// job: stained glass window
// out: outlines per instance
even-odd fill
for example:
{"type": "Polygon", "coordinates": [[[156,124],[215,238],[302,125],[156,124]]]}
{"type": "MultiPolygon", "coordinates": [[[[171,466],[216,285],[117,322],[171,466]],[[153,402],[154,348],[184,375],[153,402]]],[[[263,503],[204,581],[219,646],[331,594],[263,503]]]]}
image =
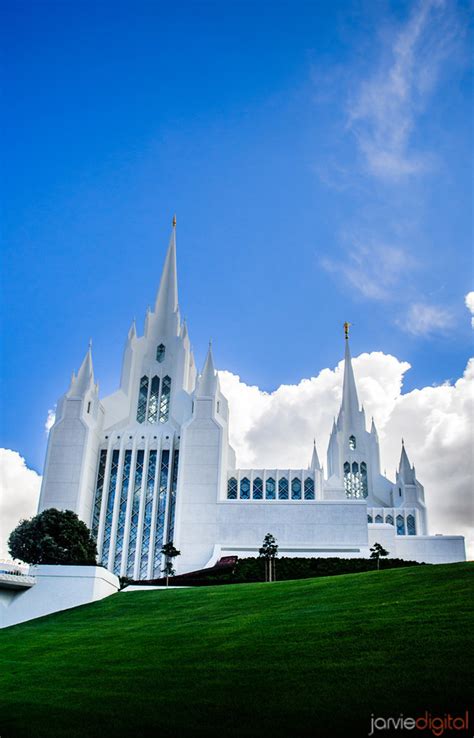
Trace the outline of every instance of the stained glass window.
{"type": "Polygon", "coordinates": [[[307,500],[313,500],[315,499],[315,495],[314,480],[309,477],[305,479],[304,486],[304,499],[307,500]]]}
{"type": "Polygon", "coordinates": [[[145,579],[147,576],[151,529],[154,485],[156,469],[157,451],[152,449],[149,454],[148,468],[145,491],[145,500],[141,550],[140,569],[140,579],[145,579]]]}
{"type": "Polygon", "coordinates": [[[137,453],[131,511],[131,517],[129,539],[128,555],[127,560],[127,576],[131,578],[134,576],[134,568],[138,529],[139,511],[140,507],[141,489],[143,475],[144,457],[144,450],[138,450],[137,453]]]}
{"type": "Polygon", "coordinates": [[[368,523],[372,523],[373,521],[372,515],[368,514],[367,517],[367,521],[368,523]]]}
{"type": "Polygon", "coordinates": [[[253,499],[263,499],[263,483],[261,478],[258,477],[253,480],[253,499]]]}
{"type": "Polygon", "coordinates": [[[384,523],[383,522],[383,518],[382,515],[379,514],[375,516],[375,523],[380,524],[384,523]]]}
{"type": "Polygon", "coordinates": [[[173,464],[171,484],[170,495],[168,532],[167,537],[169,541],[173,541],[174,535],[174,523],[175,517],[176,497],[178,476],[179,456],[179,451],[177,448],[173,454],[173,464]]]}
{"type": "Polygon", "coordinates": [[[240,498],[243,499],[250,499],[250,480],[246,477],[245,477],[241,480],[240,485],[240,498]]]}
{"type": "Polygon", "coordinates": [[[126,450],[124,457],[119,507],[119,512],[117,526],[114,567],[114,573],[119,576],[120,575],[125,523],[130,475],[131,460],[132,450],[126,450]]]}
{"type": "Polygon", "coordinates": [[[117,480],[119,457],[119,450],[113,450],[108,493],[107,500],[105,524],[104,537],[101,562],[106,568],[108,565],[108,560],[110,545],[112,520],[113,516],[115,496],[117,480]]]}
{"type": "Polygon", "coordinates": [[[266,499],[274,500],[276,497],[276,487],[275,480],[271,477],[266,480],[266,499]]]}
{"type": "Polygon", "coordinates": [[[159,418],[160,422],[164,423],[168,421],[169,415],[170,398],[171,388],[171,378],[168,376],[164,376],[162,384],[162,389],[160,403],[159,414],[159,418]]]}
{"type": "Polygon", "coordinates": [[[160,363],[164,361],[166,348],[165,348],[164,344],[161,343],[157,348],[156,353],[156,361],[160,363]]]}
{"type": "Polygon", "coordinates": [[[349,449],[351,450],[355,450],[356,448],[356,439],[354,435],[351,435],[349,438],[349,449]]]}
{"type": "Polygon", "coordinates": [[[227,496],[228,499],[237,499],[237,489],[238,485],[237,480],[235,477],[231,477],[228,481],[227,496]]]}
{"type": "Polygon", "coordinates": [[[301,499],[301,482],[299,478],[293,478],[291,484],[291,495],[292,499],[301,499]]]}
{"type": "Polygon", "coordinates": [[[169,468],[170,454],[169,450],[163,450],[161,456],[161,461],[159,482],[158,499],[156,514],[156,522],[155,537],[153,565],[154,577],[162,577],[162,572],[161,568],[162,558],[161,550],[163,546],[165,529],[165,519],[167,499],[167,491],[169,468]]]}
{"type": "Polygon", "coordinates": [[[405,523],[404,518],[401,514],[396,517],[396,521],[397,535],[405,535],[405,523]]]}
{"type": "Polygon", "coordinates": [[[387,515],[385,520],[386,524],[394,525],[394,520],[392,515],[387,515]]]}
{"type": "Polygon", "coordinates": [[[357,462],[352,462],[352,468],[349,462],[344,462],[344,485],[347,499],[357,499],[366,498],[368,494],[367,471],[367,466],[365,462],[362,462],[359,471],[359,466],[357,462]]]}
{"type": "Polygon", "coordinates": [[[148,393],[148,387],[149,381],[147,376],[143,376],[140,381],[139,393],[137,411],[137,421],[142,424],[146,418],[146,412],[148,393]]]}
{"type": "Polygon", "coordinates": [[[148,421],[151,423],[157,423],[158,409],[159,398],[160,378],[155,375],[152,379],[151,384],[150,395],[148,405],[148,421]]]}
{"type": "Polygon", "coordinates": [[[289,488],[288,479],[286,478],[280,478],[278,484],[278,495],[279,499],[289,499],[289,488]]]}
{"type": "Polygon", "coordinates": [[[410,514],[410,515],[407,516],[407,534],[410,535],[416,535],[416,527],[415,520],[414,516],[410,514]]]}
{"type": "Polygon", "coordinates": [[[101,507],[103,491],[106,461],[107,457],[107,449],[100,450],[98,473],[97,478],[95,499],[94,506],[92,526],[92,535],[95,540],[97,540],[100,518],[101,507]]]}

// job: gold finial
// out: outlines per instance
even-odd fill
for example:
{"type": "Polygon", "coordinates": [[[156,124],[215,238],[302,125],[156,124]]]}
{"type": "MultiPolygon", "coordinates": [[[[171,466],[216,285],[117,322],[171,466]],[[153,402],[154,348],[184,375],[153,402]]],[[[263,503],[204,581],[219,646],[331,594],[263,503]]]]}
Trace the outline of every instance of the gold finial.
{"type": "Polygon", "coordinates": [[[172,225],[174,229],[176,226],[176,215],[174,215],[173,218],[172,225]]]}
{"type": "Polygon", "coordinates": [[[352,324],[349,322],[344,322],[343,326],[344,326],[345,339],[347,340],[349,337],[349,329],[352,324]]]}

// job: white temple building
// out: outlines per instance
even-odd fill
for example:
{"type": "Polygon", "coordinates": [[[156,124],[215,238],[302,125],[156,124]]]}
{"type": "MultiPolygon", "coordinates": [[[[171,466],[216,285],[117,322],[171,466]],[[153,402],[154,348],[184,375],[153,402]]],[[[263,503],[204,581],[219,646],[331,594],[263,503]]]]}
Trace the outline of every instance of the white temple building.
{"type": "Polygon", "coordinates": [[[157,578],[162,575],[161,547],[169,540],[182,552],[175,562],[179,574],[215,564],[222,556],[237,555],[241,557],[257,555],[265,534],[270,531],[277,539],[281,556],[367,557],[372,544],[378,540],[394,557],[435,563],[465,561],[464,539],[460,536],[429,536],[424,490],[402,444],[399,468],[393,481],[381,474],[377,431],[373,419],[368,432],[364,412],[359,405],[346,328],[343,397],[339,415],[332,428],[327,453],[327,479],[314,446],[308,469],[237,469],[235,454],[229,442],[229,414],[227,400],[221,391],[210,346],[201,374],[197,372],[186,324],[181,321],[178,303],[175,220],[154,309],[147,312],[143,337],[138,335],[133,322],[126,340],[119,389],[101,400],[94,376],[90,346],[78,372],[57,405],[56,420],[50,431],[39,506],[40,511],[51,507],[73,510],[91,529],[97,543],[99,560],[113,573],[139,580],[157,578]]]}

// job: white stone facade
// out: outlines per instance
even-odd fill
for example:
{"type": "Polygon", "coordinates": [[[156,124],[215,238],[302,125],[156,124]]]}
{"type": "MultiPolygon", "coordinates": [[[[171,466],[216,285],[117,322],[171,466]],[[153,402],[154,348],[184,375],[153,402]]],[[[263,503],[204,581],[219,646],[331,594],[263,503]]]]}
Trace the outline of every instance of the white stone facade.
{"type": "Polygon", "coordinates": [[[147,312],[143,337],[137,335],[134,322],[127,335],[119,390],[101,400],[93,372],[91,348],[58,405],[55,423],[50,432],[39,509],[55,508],[75,510],[96,536],[100,561],[115,574],[143,580],[162,576],[161,546],[169,540],[182,552],[175,565],[179,573],[210,566],[222,555],[256,555],[267,531],[276,536],[281,555],[366,557],[375,539],[387,547],[391,556],[436,563],[465,560],[463,537],[428,536],[425,494],[403,446],[399,469],[393,482],[380,472],[379,443],[374,421],[367,432],[364,411],[359,406],[347,335],[343,395],[340,411],[329,438],[326,479],[315,446],[309,469],[238,469],[229,439],[229,411],[214,368],[210,346],[202,374],[197,374],[186,323],[181,321],[178,304],[175,231],[174,226],[154,309],[147,312]]]}

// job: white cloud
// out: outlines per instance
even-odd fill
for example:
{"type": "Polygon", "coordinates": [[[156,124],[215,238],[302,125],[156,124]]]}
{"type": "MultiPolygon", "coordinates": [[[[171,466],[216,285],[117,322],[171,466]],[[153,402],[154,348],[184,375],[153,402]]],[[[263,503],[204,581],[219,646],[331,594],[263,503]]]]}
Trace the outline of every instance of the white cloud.
{"type": "MultiPolygon", "coordinates": [[[[470,291],[472,292],[467,293],[465,297],[465,303],[472,316],[474,316],[474,291],[470,291]]],[[[471,325],[474,329],[474,317],[471,317],[471,325]]]]}
{"type": "Polygon", "coordinates": [[[49,434],[49,432],[55,421],[55,409],[49,409],[48,411],[47,418],[45,422],[45,428],[46,434],[49,434]]]}
{"type": "Polygon", "coordinates": [[[454,323],[454,315],[450,310],[440,306],[431,305],[424,303],[413,303],[409,308],[404,318],[397,320],[397,324],[404,330],[409,333],[416,336],[427,336],[437,332],[443,332],[450,328],[454,323]]]}
{"type": "Polygon", "coordinates": [[[324,269],[343,277],[348,284],[355,288],[355,292],[369,299],[384,301],[394,298],[394,287],[399,283],[400,279],[413,264],[413,260],[402,248],[384,244],[376,244],[368,240],[363,242],[354,240],[347,250],[345,259],[337,260],[323,259],[321,263],[324,269]]]}
{"type": "Polygon", "coordinates": [[[422,0],[414,5],[409,20],[385,41],[383,55],[371,76],[360,83],[349,107],[349,128],[353,131],[369,172],[376,177],[393,180],[424,171],[431,166],[431,154],[415,150],[413,135],[418,117],[424,110],[430,93],[434,87],[442,62],[452,50],[458,30],[451,6],[442,0],[422,0]]]}
{"type": "Polygon", "coordinates": [[[10,558],[8,553],[7,542],[10,533],[21,519],[30,517],[36,513],[41,483],[41,476],[26,466],[25,460],[18,452],[7,449],[0,449],[0,558],[10,558]]]}
{"type": "MultiPolygon", "coordinates": [[[[471,539],[471,556],[474,556],[473,501],[471,490],[473,474],[472,429],[474,386],[474,361],[470,362],[463,377],[453,385],[447,383],[438,387],[429,387],[402,394],[403,377],[411,365],[392,356],[377,352],[361,355],[353,360],[361,403],[365,406],[368,423],[373,414],[377,425],[381,446],[382,470],[386,465],[390,479],[399,460],[401,437],[405,438],[406,447],[420,479],[425,486],[430,515],[429,521],[431,533],[460,533],[471,539]]],[[[297,385],[282,385],[272,393],[264,393],[257,387],[247,385],[230,372],[219,372],[222,390],[229,400],[231,442],[236,450],[238,464],[243,468],[251,466],[301,468],[306,467],[310,458],[313,437],[316,437],[320,459],[323,464],[332,421],[339,408],[343,373],[343,361],[334,369],[324,369],[315,377],[304,379],[297,385]]]]}

